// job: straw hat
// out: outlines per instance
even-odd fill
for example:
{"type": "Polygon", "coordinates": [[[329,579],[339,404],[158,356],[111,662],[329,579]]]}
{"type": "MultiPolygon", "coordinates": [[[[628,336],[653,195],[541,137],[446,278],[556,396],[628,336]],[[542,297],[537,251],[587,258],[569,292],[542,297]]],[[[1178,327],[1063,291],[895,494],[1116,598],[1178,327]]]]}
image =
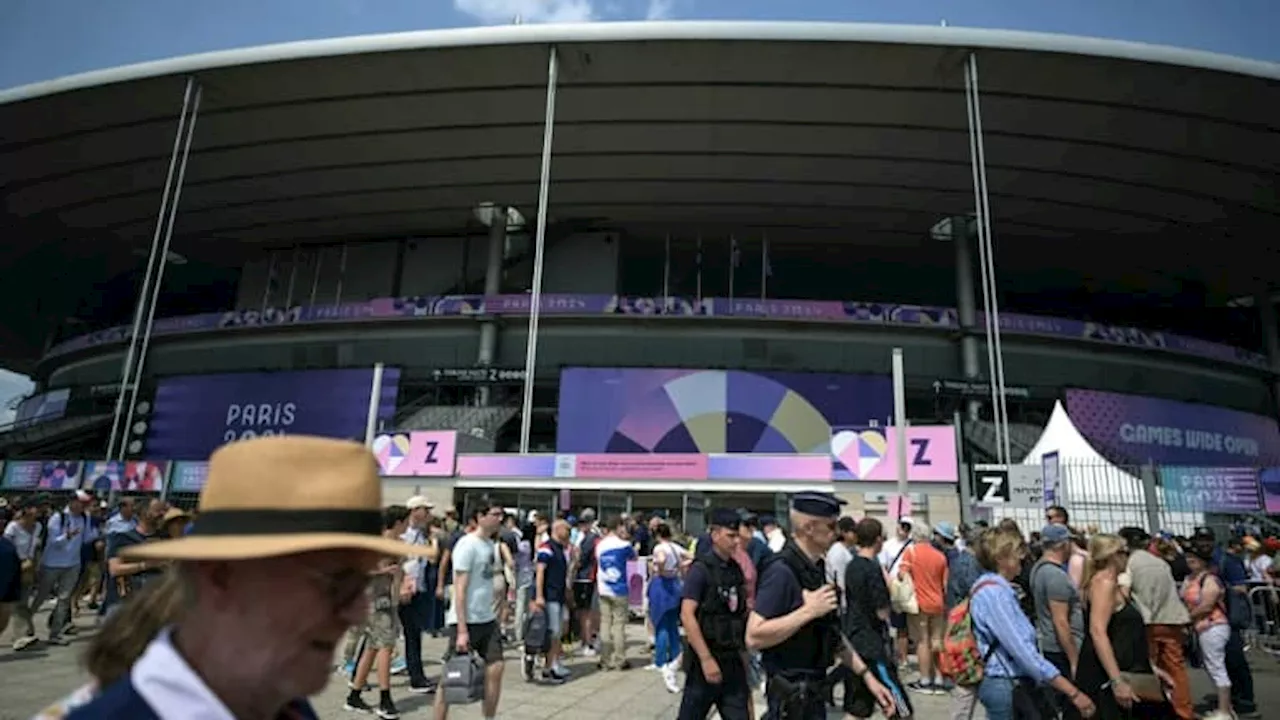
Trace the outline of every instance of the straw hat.
{"type": "Polygon", "coordinates": [[[161,525],[167,526],[171,522],[182,520],[182,522],[190,518],[190,514],[179,508],[174,507],[167,510],[162,519],[161,525]]]}
{"type": "Polygon", "coordinates": [[[426,555],[427,547],[382,537],[381,484],[374,455],[359,443],[315,437],[276,436],[236,442],[219,448],[210,458],[206,482],[199,499],[200,514],[191,533],[182,538],[137,544],[121,551],[122,557],[133,559],[179,560],[238,560],[264,558],[333,549],[361,549],[392,556],[426,555]]]}

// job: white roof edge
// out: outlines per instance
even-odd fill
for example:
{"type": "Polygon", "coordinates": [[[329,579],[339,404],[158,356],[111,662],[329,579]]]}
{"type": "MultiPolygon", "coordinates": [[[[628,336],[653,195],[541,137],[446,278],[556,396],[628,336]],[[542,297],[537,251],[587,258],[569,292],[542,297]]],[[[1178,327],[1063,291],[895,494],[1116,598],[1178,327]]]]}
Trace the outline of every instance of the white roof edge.
{"type": "Polygon", "coordinates": [[[1280,80],[1280,64],[1203,51],[1126,41],[1033,32],[933,26],[806,22],[686,21],[678,22],[613,22],[570,24],[488,26],[310,40],[204,53],[87,72],[0,91],[0,104],[13,103],[85,88],[227,67],[301,59],[422,49],[523,44],[688,40],[836,42],[862,42],[1012,50],[1072,54],[1179,66],[1280,80]]]}

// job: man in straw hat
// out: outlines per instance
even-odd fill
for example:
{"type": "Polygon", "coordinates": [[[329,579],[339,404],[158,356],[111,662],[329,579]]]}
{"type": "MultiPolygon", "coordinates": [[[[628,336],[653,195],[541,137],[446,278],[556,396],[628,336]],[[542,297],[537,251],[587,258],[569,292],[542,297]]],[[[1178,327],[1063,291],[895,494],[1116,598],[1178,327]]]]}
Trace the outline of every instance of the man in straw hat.
{"type": "Polygon", "coordinates": [[[200,502],[201,512],[191,535],[132,546],[121,552],[125,559],[171,561],[185,584],[187,602],[176,623],[158,634],[125,678],[104,689],[98,698],[67,716],[73,719],[184,720],[196,717],[225,720],[285,720],[317,717],[305,698],[322,690],[328,681],[333,656],[348,627],[364,621],[370,608],[366,590],[380,558],[421,554],[420,548],[382,536],[381,488],[375,458],[365,447],[352,442],[300,436],[259,438],[226,445],[212,455],[200,502]]]}

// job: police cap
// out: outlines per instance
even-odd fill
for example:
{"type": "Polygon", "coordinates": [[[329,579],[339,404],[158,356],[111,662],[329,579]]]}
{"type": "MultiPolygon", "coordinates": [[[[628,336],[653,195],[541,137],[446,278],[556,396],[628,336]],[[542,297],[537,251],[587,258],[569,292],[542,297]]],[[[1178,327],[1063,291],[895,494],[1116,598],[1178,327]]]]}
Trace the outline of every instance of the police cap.
{"type": "Polygon", "coordinates": [[[826,518],[837,518],[840,514],[840,508],[847,503],[830,493],[820,492],[803,492],[794,494],[791,500],[791,509],[799,513],[812,516],[826,518]]]}
{"type": "Polygon", "coordinates": [[[727,508],[715,508],[710,511],[708,523],[710,527],[726,528],[736,528],[740,525],[741,518],[738,512],[727,508]]]}

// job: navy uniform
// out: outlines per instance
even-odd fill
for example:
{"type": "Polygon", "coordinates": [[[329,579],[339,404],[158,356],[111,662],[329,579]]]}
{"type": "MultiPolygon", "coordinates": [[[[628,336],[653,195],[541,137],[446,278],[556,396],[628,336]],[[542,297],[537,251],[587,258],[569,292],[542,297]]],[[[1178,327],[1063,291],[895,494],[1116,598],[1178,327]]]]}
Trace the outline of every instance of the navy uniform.
{"type": "MultiPolygon", "coordinates": [[[[763,567],[758,581],[754,612],[763,621],[791,615],[804,605],[804,591],[816,591],[827,586],[832,586],[832,606],[830,612],[800,627],[795,633],[773,646],[763,649],[762,660],[767,677],[768,720],[817,720],[826,718],[824,683],[827,670],[843,651],[834,588],[826,577],[822,557],[836,537],[835,523],[845,502],[828,493],[804,492],[792,496],[791,511],[830,522],[830,531],[812,540],[818,558],[812,558],[797,545],[796,527],[781,552],[770,557],[763,567]]],[[[853,672],[865,680],[869,687],[883,690],[859,658],[854,658],[853,672]]]]}
{"type": "Polygon", "coordinates": [[[687,573],[682,596],[682,617],[690,651],[683,654],[686,683],[677,720],[704,720],[714,705],[723,720],[748,720],[750,685],[747,674],[745,635],[747,616],[747,585],[742,569],[732,556],[722,556],[714,550],[712,536],[718,532],[737,535],[740,518],[735,511],[717,508],[710,515],[710,531],[699,544],[699,551],[706,543],[706,552],[699,555],[687,573]],[[708,680],[704,671],[718,672],[719,676],[715,681],[708,680]],[[685,611],[692,609],[694,622],[690,623],[685,611]]]}

